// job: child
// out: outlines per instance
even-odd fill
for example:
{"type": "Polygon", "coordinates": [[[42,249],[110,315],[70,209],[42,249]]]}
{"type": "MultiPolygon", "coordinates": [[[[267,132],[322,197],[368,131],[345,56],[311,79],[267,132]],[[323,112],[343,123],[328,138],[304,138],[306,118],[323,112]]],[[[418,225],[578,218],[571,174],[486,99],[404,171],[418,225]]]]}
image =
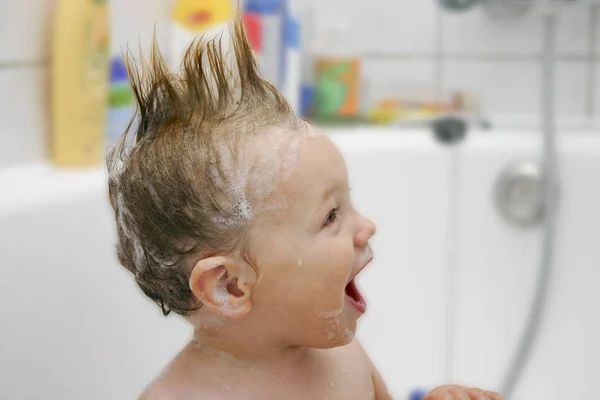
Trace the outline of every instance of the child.
{"type": "MultiPolygon", "coordinates": [[[[125,135],[108,157],[110,200],[115,212],[119,239],[118,256],[121,263],[134,274],[138,286],[168,314],[171,310],[183,316],[194,328],[194,338],[141,396],[141,400],[237,399],[391,399],[382,380],[355,336],[357,320],[367,307],[354,279],[373,258],[368,240],[375,234],[375,225],[352,208],[345,162],[333,143],[313,127],[295,117],[287,103],[273,86],[261,79],[241,22],[237,20],[232,37],[234,59],[231,63],[217,40],[191,46],[184,59],[181,76],[170,75],[155,46],[150,64],[141,72],[128,66],[138,104],[139,124],[132,141],[125,135]]],[[[442,387],[431,393],[428,399],[500,400],[497,394],[454,387],[442,387]]]]}

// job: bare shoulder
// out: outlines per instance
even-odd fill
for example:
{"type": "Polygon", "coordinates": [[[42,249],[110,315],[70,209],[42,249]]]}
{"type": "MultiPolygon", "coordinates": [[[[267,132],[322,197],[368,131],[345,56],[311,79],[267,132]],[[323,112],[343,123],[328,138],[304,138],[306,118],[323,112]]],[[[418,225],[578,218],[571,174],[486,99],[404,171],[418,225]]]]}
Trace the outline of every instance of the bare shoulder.
{"type": "Polygon", "coordinates": [[[177,386],[172,375],[172,366],[170,365],[165,368],[158,377],[153,380],[144,390],[138,400],[168,400],[175,399],[177,386]]]}
{"type": "Polygon", "coordinates": [[[160,375],[151,382],[140,396],[139,400],[223,400],[234,398],[233,388],[221,382],[224,378],[222,372],[214,369],[210,365],[202,364],[197,364],[191,361],[184,351],[173,362],[162,371],[160,375]]]}
{"type": "Polygon", "coordinates": [[[164,389],[160,383],[154,383],[154,382],[148,386],[140,396],[137,400],[168,400],[172,398],[172,395],[165,389],[164,389]]]}
{"type": "Polygon", "coordinates": [[[173,379],[165,379],[151,384],[147,387],[138,400],[196,400],[200,399],[205,400],[228,400],[228,393],[224,390],[217,391],[209,385],[198,384],[194,384],[184,381],[177,381],[173,379]]]}

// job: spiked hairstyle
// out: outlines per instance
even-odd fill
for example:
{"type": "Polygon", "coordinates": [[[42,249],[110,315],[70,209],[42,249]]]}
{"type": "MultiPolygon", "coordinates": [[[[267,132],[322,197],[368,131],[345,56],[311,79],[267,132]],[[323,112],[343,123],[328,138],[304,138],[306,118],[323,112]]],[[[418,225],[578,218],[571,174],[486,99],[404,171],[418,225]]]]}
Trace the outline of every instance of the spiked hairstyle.
{"type": "Polygon", "coordinates": [[[231,29],[233,53],[223,50],[222,37],[209,40],[200,39],[191,45],[182,62],[180,73],[172,73],[166,66],[154,41],[149,62],[136,66],[130,52],[126,57],[130,80],[137,103],[136,115],[117,145],[112,148],[107,157],[110,202],[115,214],[118,237],[117,252],[120,263],[134,274],[137,283],[146,295],[161,307],[166,316],[171,310],[184,316],[201,307],[189,288],[190,267],[186,262],[190,255],[231,251],[239,244],[250,221],[239,217],[236,194],[228,189],[227,181],[231,176],[224,171],[224,157],[236,159],[240,141],[272,126],[293,125],[296,119],[289,105],[275,87],[261,77],[239,14],[231,29]]]}

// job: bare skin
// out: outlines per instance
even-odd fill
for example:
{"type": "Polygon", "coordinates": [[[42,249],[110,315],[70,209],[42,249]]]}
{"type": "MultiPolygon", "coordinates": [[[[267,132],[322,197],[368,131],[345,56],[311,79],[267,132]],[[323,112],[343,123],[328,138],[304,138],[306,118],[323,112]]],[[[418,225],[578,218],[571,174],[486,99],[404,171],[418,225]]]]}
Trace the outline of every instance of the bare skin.
{"type": "Polygon", "coordinates": [[[359,400],[372,399],[390,400],[382,380],[375,382],[376,373],[358,341],[354,340],[351,344],[333,349],[319,350],[314,349],[294,355],[294,362],[265,364],[251,366],[222,355],[207,354],[190,343],[178,356],[168,372],[142,395],[141,400],[178,400],[215,399],[231,400],[238,399],[326,399],[331,400],[354,399],[359,400]],[[376,383],[383,386],[376,388],[376,383]]]}
{"type": "MultiPolygon", "coordinates": [[[[327,350],[316,350],[294,356],[294,362],[284,366],[272,365],[251,366],[236,360],[226,353],[211,353],[204,351],[192,342],[179,354],[164,375],[150,386],[139,400],[197,400],[199,395],[205,400],[276,399],[304,400],[308,398],[330,400],[392,400],[381,377],[368,358],[358,340],[354,340],[350,345],[327,350]]],[[[498,393],[453,385],[446,385],[435,388],[423,400],[504,400],[498,393]]]]}

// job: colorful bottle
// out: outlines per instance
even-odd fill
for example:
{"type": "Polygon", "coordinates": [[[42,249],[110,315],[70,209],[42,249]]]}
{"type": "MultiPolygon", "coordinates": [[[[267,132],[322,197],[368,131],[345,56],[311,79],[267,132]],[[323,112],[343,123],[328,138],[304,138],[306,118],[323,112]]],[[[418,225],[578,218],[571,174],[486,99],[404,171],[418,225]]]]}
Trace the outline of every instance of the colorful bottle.
{"type": "Polygon", "coordinates": [[[350,51],[347,45],[350,27],[341,21],[337,23],[333,22],[330,26],[330,31],[327,37],[326,45],[322,48],[316,61],[315,108],[316,119],[326,123],[349,122],[354,122],[360,119],[361,105],[361,61],[359,56],[350,51]]]}
{"type": "Polygon", "coordinates": [[[300,23],[291,15],[287,15],[284,31],[284,38],[285,58],[283,72],[283,86],[282,91],[292,108],[297,115],[301,114],[301,102],[302,66],[302,62],[300,46],[300,23]]]}
{"type": "Polygon", "coordinates": [[[207,40],[214,38],[218,35],[223,34],[222,39],[223,49],[227,51],[230,36],[228,26],[233,17],[233,8],[231,0],[179,0],[173,9],[172,18],[171,58],[169,62],[169,66],[173,72],[179,72],[181,66],[181,62],[191,43],[202,36],[207,40]]]}
{"type": "Polygon", "coordinates": [[[255,56],[259,65],[262,63],[262,55],[263,51],[262,46],[263,35],[261,21],[260,16],[254,13],[248,12],[244,12],[242,17],[245,29],[251,46],[253,50],[255,56]]]}
{"type": "Polygon", "coordinates": [[[262,32],[262,46],[260,58],[260,63],[261,75],[267,80],[277,87],[281,88],[282,82],[281,75],[283,52],[283,40],[284,22],[285,14],[282,0],[247,0],[245,8],[246,12],[254,14],[260,18],[260,24],[262,32]]]}
{"type": "Polygon", "coordinates": [[[114,145],[125,132],[135,111],[134,106],[134,96],[128,78],[128,74],[124,63],[121,57],[117,56],[111,60],[110,71],[110,86],[107,141],[108,146],[114,145]]]}
{"type": "Polygon", "coordinates": [[[60,0],[57,5],[52,48],[51,77],[51,117],[52,121],[51,158],[56,165],[67,167],[82,167],[100,164],[104,158],[109,66],[109,16],[107,0],[60,0]]]}
{"type": "Polygon", "coordinates": [[[315,22],[314,9],[310,7],[305,9],[302,19],[301,53],[302,53],[301,87],[300,104],[300,112],[301,116],[308,120],[312,120],[314,116],[315,79],[315,53],[316,53],[314,36],[315,28],[315,22]]]}

